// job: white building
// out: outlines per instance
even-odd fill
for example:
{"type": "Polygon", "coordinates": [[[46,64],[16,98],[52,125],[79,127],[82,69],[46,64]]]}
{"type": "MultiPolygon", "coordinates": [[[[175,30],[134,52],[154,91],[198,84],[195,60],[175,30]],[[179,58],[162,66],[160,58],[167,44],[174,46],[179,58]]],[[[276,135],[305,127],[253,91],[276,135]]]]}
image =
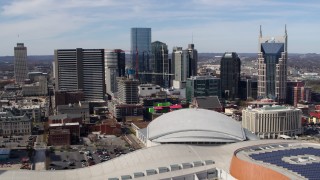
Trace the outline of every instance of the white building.
{"type": "Polygon", "coordinates": [[[241,127],[240,123],[229,117],[218,112],[204,109],[183,109],[175,111],[163,115],[157,118],[150,123],[147,128],[140,129],[137,136],[143,144],[144,144],[148,147],[164,144],[208,144],[215,145],[226,144],[244,141],[248,139],[257,139],[257,137],[241,127]]]}
{"type": "Polygon", "coordinates": [[[265,106],[261,108],[254,109],[250,108],[244,109],[242,112],[242,126],[255,134],[261,138],[273,139],[281,137],[279,136],[281,135],[294,136],[302,133],[301,121],[301,117],[302,113],[301,110],[296,108],[283,106],[273,105],[275,106],[265,106]]]}
{"type": "Polygon", "coordinates": [[[5,112],[0,112],[0,135],[30,135],[31,133],[31,129],[32,125],[31,118],[30,118],[25,114],[21,116],[17,116],[13,115],[10,111],[3,111],[5,112]]]}
{"type": "Polygon", "coordinates": [[[83,122],[88,123],[89,123],[90,119],[89,107],[89,103],[80,101],[78,104],[60,105],[57,106],[57,114],[80,114],[82,117],[83,122]]]}
{"type": "Polygon", "coordinates": [[[48,88],[47,77],[43,76],[40,76],[36,78],[38,81],[34,83],[30,84],[26,84],[22,86],[22,94],[25,96],[46,96],[48,93],[48,88]]]}
{"type": "Polygon", "coordinates": [[[161,89],[159,85],[149,84],[142,84],[138,86],[138,92],[140,97],[147,97],[153,95],[151,94],[156,94],[156,93],[161,91],[161,89]]]}
{"type": "Polygon", "coordinates": [[[14,113],[14,115],[21,116],[23,116],[25,114],[34,121],[36,122],[40,122],[41,120],[41,106],[39,105],[28,105],[22,106],[18,105],[14,105],[12,106],[3,106],[3,109],[6,110],[10,111],[14,113]]]}

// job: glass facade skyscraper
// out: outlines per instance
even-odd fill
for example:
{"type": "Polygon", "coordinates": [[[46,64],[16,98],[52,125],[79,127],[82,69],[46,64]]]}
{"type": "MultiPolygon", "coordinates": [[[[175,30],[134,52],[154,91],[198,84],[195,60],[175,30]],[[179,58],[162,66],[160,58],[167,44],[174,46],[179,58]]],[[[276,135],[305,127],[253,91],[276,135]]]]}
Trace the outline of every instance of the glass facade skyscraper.
{"type": "Polygon", "coordinates": [[[259,45],[258,62],[259,66],[258,67],[258,99],[265,98],[269,98],[277,101],[281,103],[286,101],[286,96],[287,71],[287,32],[285,28],[285,35],[278,37],[262,37],[262,32],[260,27],[259,45]]]}
{"type": "Polygon", "coordinates": [[[139,72],[149,72],[151,69],[150,65],[151,49],[151,28],[131,28],[131,52],[132,68],[136,69],[139,72]],[[138,65],[135,64],[139,63],[138,64],[138,65]]]}
{"type": "Polygon", "coordinates": [[[168,74],[170,73],[169,67],[168,52],[168,48],[166,44],[159,41],[156,41],[152,43],[152,54],[153,54],[151,62],[151,70],[152,68],[154,73],[152,76],[152,83],[155,84],[159,85],[163,87],[169,87],[169,80],[170,78],[168,74]]]}
{"type": "Polygon", "coordinates": [[[239,87],[240,77],[240,73],[241,63],[237,53],[233,52],[226,52],[221,59],[220,66],[220,67],[221,89],[223,98],[233,100],[238,97],[239,87]]]}

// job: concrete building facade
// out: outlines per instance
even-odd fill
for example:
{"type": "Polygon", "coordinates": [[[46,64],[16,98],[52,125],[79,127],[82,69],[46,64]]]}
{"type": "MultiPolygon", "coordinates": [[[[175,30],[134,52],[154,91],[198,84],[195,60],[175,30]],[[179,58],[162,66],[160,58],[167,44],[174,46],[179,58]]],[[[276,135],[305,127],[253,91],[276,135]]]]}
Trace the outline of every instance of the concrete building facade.
{"type": "Polygon", "coordinates": [[[27,79],[27,72],[28,74],[27,65],[27,47],[24,46],[24,43],[17,43],[17,45],[18,46],[14,47],[14,72],[15,80],[17,84],[24,84],[25,79],[27,79]]]}
{"type": "Polygon", "coordinates": [[[63,49],[55,50],[55,54],[54,58],[55,64],[55,69],[56,79],[55,77],[56,90],[83,90],[85,101],[103,101],[105,94],[105,80],[104,57],[104,49],[86,49],[78,48],[76,49],[63,49]]]}
{"type": "Polygon", "coordinates": [[[30,135],[31,133],[32,123],[31,118],[30,118],[25,114],[21,116],[17,116],[15,115],[10,111],[4,111],[0,112],[0,135],[4,135],[8,136],[13,135],[30,135]]]}
{"type": "Polygon", "coordinates": [[[273,139],[280,138],[281,135],[292,136],[298,135],[302,133],[301,120],[302,113],[300,109],[298,109],[291,107],[281,106],[275,105],[273,106],[265,106],[261,108],[251,109],[253,108],[247,108],[242,111],[242,126],[255,134],[261,138],[266,139],[273,139]]]}
{"type": "Polygon", "coordinates": [[[118,78],[118,98],[120,103],[125,104],[138,104],[139,102],[138,88],[139,82],[138,80],[125,78],[118,78]]]}

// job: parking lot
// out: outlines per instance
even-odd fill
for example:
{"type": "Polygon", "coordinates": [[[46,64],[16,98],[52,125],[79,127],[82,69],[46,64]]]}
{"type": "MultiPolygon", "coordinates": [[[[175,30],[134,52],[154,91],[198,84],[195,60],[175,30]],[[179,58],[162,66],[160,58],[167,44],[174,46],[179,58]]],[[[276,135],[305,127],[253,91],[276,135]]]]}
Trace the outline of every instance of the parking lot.
{"type": "Polygon", "coordinates": [[[23,135],[25,136],[0,136],[0,147],[2,148],[6,148],[10,149],[15,148],[26,148],[28,144],[29,145],[33,146],[33,144],[35,141],[37,137],[38,136],[23,135]]]}
{"type": "Polygon", "coordinates": [[[83,138],[84,145],[78,145],[70,146],[69,148],[65,148],[52,150],[50,154],[50,158],[51,162],[47,168],[49,170],[55,170],[74,169],[89,166],[113,159],[114,158],[130,152],[135,150],[129,146],[121,137],[109,136],[104,136],[99,138],[96,142],[92,142],[87,138],[83,138]]]}
{"type": "Polygon", "coordinates": [[[27,150],[19,149],[13,149],[15,150],[11,150],[9,158],[7,159],[0,160],[0,170],[5,170],[22,169],[31,169],[32,164],[30,162],[28,157],[28,153],[27,150]]]}

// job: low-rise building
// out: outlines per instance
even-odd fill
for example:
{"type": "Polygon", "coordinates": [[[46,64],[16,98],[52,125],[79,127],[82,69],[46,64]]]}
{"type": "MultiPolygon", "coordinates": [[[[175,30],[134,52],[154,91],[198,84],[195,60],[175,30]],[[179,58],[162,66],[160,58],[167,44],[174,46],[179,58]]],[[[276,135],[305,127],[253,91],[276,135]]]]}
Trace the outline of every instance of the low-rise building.
{"type": "Polygon", "coordinates": [[[261,108],[247,108],[242,111],[242,126],[255,134],[261,138],[268,139],[273,139],[280,138],[281,135],[292,136],[298,135],[302,133],[301,118],[302,114],[301,110],[293,107],[275,105],[273,106],[265,106],[261,108]]]}
{"type": "Polygon", "coordinates": [[[109,101],[108,106],[110,114],[115,118],[120,121],[125,120],[126,117],[129,116],[142,116],[143,114],[143,106],[140,104],[122,104],[115,100],[111,100],[113,101],[109,101]]]}
{"type": "Polygon", "coordinates": [[[71,143],[70,130],[68,129],[51,129],[49,130],[48,141],[48,145],[55,146],[63,146],[70,145],[71,143]]]}
{"type": "Polygon", "coordinates": [[[32,122],[30,118],[25,114],[21,116],[18,116],[14,115],[11,111],[7,110],[5,111],[0,112],[0,135],[7,135],[5,136],[12,135],[29,135],[31,134],[32,122]]]}
{"type": "Polygon", "coordinates": [[[90,121],[89,104],[90,103],[84,102],[79,102],[79,103],[64,105],[58,105],[57,108],[57,114],[80,114],[82,117],[83,123],[89,123],[90,121]]]}
{"type": "Polygon", "coordinates": [[[140,84],[138,87],[138,92],[140,97],[149,97],[161,91],[161,89],[159,85],[149,84],[140,84]]]}
{"type": "Polygon", "coordinates": [[[193,98],[190,106],[193,108],[200,108],[209,110],[213,110],[219,112],[223,112],[223,108],[219,100],[218,96],[209,96],[207,97],[195,97],[193,98]]]}
{"type": "Polygon", "coordinates": [[[19,116],[23,116],[25,114],[29,117],[34,121],[36,122],[40,122],[41,120],[41,106],[39,105],[28,105],[22,106],[18,105],[14,105],[12,106],[3,106],[3,109],[6,110],[11,111],[14,115],[19,116]]]}
{"type": "Polygon", "coordinates": [[[73,123],[61,123],[53,124],[49,124],[49,131],[50,131],[54,129],[61,130],[65,130],[65,129],[69,130],[70,137],[70,141],[71,143],[75,143],[79,142],[80,134],[80,124],[77,122],[73,123]]]}

